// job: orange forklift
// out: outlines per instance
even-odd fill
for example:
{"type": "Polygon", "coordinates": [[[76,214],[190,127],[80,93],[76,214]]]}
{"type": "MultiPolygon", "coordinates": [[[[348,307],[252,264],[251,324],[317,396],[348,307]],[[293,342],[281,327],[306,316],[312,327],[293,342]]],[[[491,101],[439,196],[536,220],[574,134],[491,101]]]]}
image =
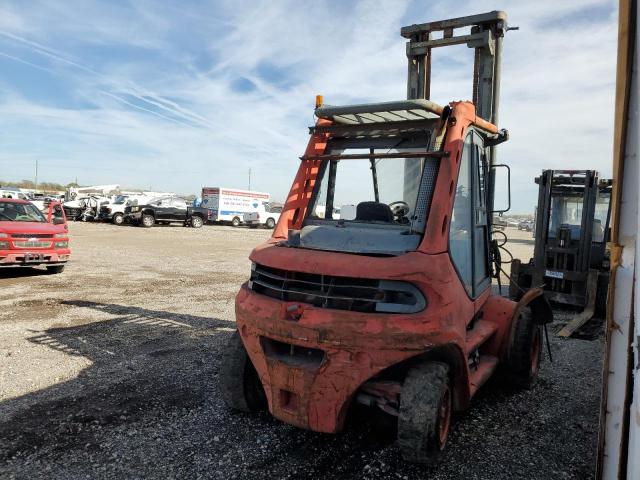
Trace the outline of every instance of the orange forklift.
{"type": "Polygon", "coordinates": [[[492,293],[492,279],[496,270],[496,244],[491,235],[497,146],[509,136],[497,127],[500,66],[503,38],[507,28],[505,12],[495,12],[404,27],[409,64],[408,101],[330,107],[317,98],[315,113],[317,119],[279,221],[270,240],[253,250],[251,276],[236,295],[236,328],[224,353],[220,376],[223,399],[231,409],[249,412],[268,408],[272,415],[289,424],[319,432],[335,433],[342,429],[351,406],[357,403],[397,419],[397,441],[404,460],[418,463],[434,463],[446,444],[453,412],[467,409],[474,394],[498,369],[518,387],[529,388],[535,384],[541,358],[542,326],[552,320],[551,307],[540,289],[528,290],[517,303],[492,293]],[[444,107],[430,101],[431,49],[460,43],[475,49],[473,102],[455,101],[444,107]]]}

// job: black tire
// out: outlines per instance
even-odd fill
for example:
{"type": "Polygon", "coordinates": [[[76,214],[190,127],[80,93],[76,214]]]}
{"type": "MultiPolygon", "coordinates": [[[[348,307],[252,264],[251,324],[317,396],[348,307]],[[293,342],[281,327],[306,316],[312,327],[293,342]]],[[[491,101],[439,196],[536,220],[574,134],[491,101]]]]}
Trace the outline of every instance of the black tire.
{"type": "Polygon", "coordinates": [[[453,399],[449,379],[449,368],[447,364],[438,362],[426,362],[409,369],[402,388],[398,420],[398,443],[403,459],[412,463],[429,464],[437,463],[440,455],[446,444],[450,426],[453,407],[453,399]]]}
{"type": "Polygon", "coordinates": [[[48,274],[57,274],[62,273],[65,267],[65,265],[54,265],[50,266],[46,266],[46,270],[48,274]]]}
{"type": "Polygon", "coordinates": [[[141,218],[140,224],[142,227],[149,228],[153,227],[155,223],[155,218],[151,215],[147,214],[143,214],[141,218]]]}
{"type": "Polygon", "coordinates": [[[203,221],[202,217],[196,215],[191,217],[191,226],[194,228],[200,228],[202,227],[204,222],[203,221]]]}
{"type": "Polygon", "coordinates": [[[241,223],[241,219],[240,221],[239,217],[234,217],[231,222],[233,227],[239,227],[241,223]]]}
{"type": "Polygon", "coordinates": [[[532,388],[537,382],[539,367],[542,355],[542,327],[534,323],[530,309],[526,306],[515,321],[513,336],[511,343],[509,347],[506,360],[507,376],[511,384],[519,388],[526,389],[532,388]]]}
{"type": "Polygon", "coordinates": [[[267,405],[266,397],[263,388],[256,371],[248,356],[239,334],[236,330],[232,335],[224,349],[219,376],[222,397],[226,405],[233,410],[248,412],[254,412],[266,409],[267,405]]]}
{"type": "Polygon", "coordinates": [[[112,219],[112,223],[116,225],[122,225],[124,222],[124,218],[123,214],[119,213],[115,213],[112,219]]]}
{"type": "Polygon", "coordinates": [[[275,228],[276,223],[274,219],[272,218],[268,218],[265,224],[266,228],[271,229],[275,228]]]}

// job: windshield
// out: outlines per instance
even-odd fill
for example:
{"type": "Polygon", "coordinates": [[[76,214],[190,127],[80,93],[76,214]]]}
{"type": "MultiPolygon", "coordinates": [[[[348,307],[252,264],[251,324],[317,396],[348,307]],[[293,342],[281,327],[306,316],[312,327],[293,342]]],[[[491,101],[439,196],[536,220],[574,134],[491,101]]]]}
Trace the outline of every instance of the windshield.
{"type": "MultiPolygon", "coordinates": [[[[391,226],[409,226],[414,216],[419,187],[425,160],[421,158],[372,158],[368,159],[326,160],[320,169],[319,186],[308,219],[313,221],[322,220],[339,220],[391,226]]],[[[397,150],[384,149],[385,152],[349,150],[349,154],[370,153],[401,153],[397,150]]]]}
{"type": "Polygon", "coordinates": [[[113,203],[117,205],[125,204],[127,201],[128,197],[126,196],[118,196],[113,203]]]}
{"type": "Polygon", "coordinates": [[[32,222],[46,223],[46,219],[39,209],[32,204],[26,203],[0,202],[0,221],[32,222]]]}
{"type": "MultiPolygon", "coordinates": [[[[569,196],[552,196],[549,226],[549,238],[556,238],[561,227],[568,228],[571,235],[571,240],[578,240],[582,233],[583,196],[579,195],[569,196]]],[[[610,198],[610,193],[599,193],[595,206],[592,230],[592,242],[603,242],[605,235],[605,231],[608,225],[608,217],[610,198]]]]}
{"type": "Polygon", "coordinates": [[[565,196],[559,195],[552,197],[551,204],[549,228],[549,238],[556,238],[559,232],[560,227],[564,226],[570,230],[570,235],[572,240],[579,240],[581,233],[582,214],[583,204],[583,196],[565,196]]]}

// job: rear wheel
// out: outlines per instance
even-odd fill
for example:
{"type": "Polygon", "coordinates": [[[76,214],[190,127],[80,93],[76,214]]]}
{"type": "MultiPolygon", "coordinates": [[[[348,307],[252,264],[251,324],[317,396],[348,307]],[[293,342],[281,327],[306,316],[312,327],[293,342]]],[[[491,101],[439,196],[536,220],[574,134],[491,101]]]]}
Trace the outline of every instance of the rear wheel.
{"type": "Polygon", "coordinates": [[[446,445],[450,427],[453,407],[452,396],[449,380],[449,366],[439,362],[425,362],[410,369],[405,379],[401,392],[398,422],[398,444],[403,458],[409,462],[425,464],[432,464],[437,462],[440,454],[446,445]]]}
{"type": "Polygon", "coordinates": [[[203,225],[203,220],[201,217],[197,216],[192,216],[191,219],[191,226],[194,228],[201,228],[203,225]]]}
{"type": "Polygon", "coordinates": [[[124,221],[124,217],[123,214],[119,213],[113,215],[112,222],[116,225],[122,225],[124,221]]]}
{"type": "Polygon", "coordinates": [[[48,274],[55,274],[62,273],[65,267],[65,265],[55,265],[51,266],[47,266],[46,269],[48,274]]]}
{"type": "Polygon", "coordinates": [[[141,225],[146,228],[148,228],[152,227],[155,223],[155,218],[151,215],[147,214],[143,214],[141,220],[141,225]]]}
{"type": "Polygon", "coordinates": [[[239,217],[234,217],[232,220],[232,226],[235,227],[239,227],[241,223],[239,217]]]}
{"type": "Polygon", "coordinates": [[[263,410],[267,407],[266,397],[257,373],[248,355],[238,332],[234,331],[223,352],[222,362],[220,370],[220,379],[221,395],[226,405],[233,410],[252,412],[263,410]]]}
{"type": "Polygon", "coordinates": [[[265,224],[268,229],[272,229],[275,227],[276,223],[274,219],[273,218],[269,218],[266,220],[266,224],[265,224]]]}
{"type": "Polygon", "coordinates": [[[506,361],[506,366],[508,370],[508,377],[514,385],[520,388],[529,389],[533,387],[537,381],[542,351],[542,327],[534,323],[530,309],[525,307],[516,320],[516,324],[514,328],[513,334],[506,361]]]}

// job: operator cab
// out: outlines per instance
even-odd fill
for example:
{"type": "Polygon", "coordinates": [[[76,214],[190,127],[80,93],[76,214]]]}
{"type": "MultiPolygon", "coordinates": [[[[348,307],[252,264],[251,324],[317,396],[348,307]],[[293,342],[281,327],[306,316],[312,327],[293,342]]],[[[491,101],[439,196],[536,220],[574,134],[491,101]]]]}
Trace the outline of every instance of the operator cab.
{"type": "Polygon", "coordinates": [[[381,255],[396,255],[417,249],[424,231],[441,157],[441,139],[434,140],[443,108],[425,99],[339,107],[321,106],[315,112],[320,121],[310,132],[329,134],[325,154],[315,157],[302,157],[303,161],[319,161],[318,173],[307,213],[301,229],[289,233],[288,246],[353,253],[381,255]]]}

